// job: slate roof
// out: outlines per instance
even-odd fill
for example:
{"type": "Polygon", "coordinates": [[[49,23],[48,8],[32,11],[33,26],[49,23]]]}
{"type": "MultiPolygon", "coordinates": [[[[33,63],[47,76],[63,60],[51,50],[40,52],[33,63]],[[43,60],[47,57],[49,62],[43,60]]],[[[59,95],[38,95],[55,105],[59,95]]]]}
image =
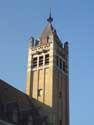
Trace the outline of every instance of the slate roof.
{"type": "Polygon", "coordinates": [[[48,23],[48,24],[45,28],[41,34],[40,38],[44,38],[48,37],[48,36],[53,34],[55,30],[52,25],[53,24],[48,23]]]}
{"type": "Polygon", "coordinates": [[[13,87],[4,81],[2,80],[0,80],[0,101],[4,103],[5,104],[9,103],[10,102],[16,102],[18,105],[21,111],[22,110],[24,109],[24,110],[28,108],[26,107],[30,108],[28,107],[32,108],[33,104],[31,103],[31,99],[25,94],[19,90],[14,87],[13,87]]]}
{"type": "Polygon", "coordinates": [[[45,38],[49,38],[50,35],[53,35],[55,40],[60,41],[61,41],[58,36],[56,30],[51,23],[48,23],[48,24],[44,29],[40,36],[40,39],[45,38]]]}

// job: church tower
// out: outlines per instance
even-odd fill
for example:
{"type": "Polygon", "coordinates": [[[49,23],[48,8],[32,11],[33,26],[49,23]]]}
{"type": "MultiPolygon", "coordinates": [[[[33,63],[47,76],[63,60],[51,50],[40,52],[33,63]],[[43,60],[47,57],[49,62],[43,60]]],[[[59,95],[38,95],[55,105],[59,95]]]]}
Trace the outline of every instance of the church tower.
{"type": "Polygon", "coordinates": [[[40,111],[41,115],[46,116],[48,123],[48,125],[69,125],[69,75],[68,66],[69,68],[68,59],[68,42],[64,42],[64,45],[59,38],[55,29],[52,24],[53,19],[50,12],[49,18],[47,19],[48,23],[47,25],[41,34],[39,38],[40,39],[35,40],[32,36],[29,40],[28,58],[27,75],[26,92],[31,98],[35,100],[35,103],[38,107],[40,111]]]}

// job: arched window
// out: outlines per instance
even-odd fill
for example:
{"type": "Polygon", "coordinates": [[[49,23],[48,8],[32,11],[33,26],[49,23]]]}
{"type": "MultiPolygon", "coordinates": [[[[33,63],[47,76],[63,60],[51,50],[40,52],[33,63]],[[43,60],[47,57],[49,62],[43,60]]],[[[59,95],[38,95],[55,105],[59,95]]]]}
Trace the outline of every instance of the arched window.
{"type": "Polygon", "coordinates": [[[17,123],[18,119],[18,113],[17,109],[14,109],[12,113],[12,119],[14,123],[17,123]]]}
{"type": "Polygon", "coordinates": [[[43,120],[42,125],[46,125],[46,124],[43,120]]]}
{"type": "Polygon", "coordinates": [[[17,123],[18,119],[18,108],[16,102],[8,102],[7,107],[7,120],[10,122],[17,123]]]}
{"type": "Polygon", "coordinates": [[[28,125],[33,125],[33,120],[32,116],[29,116],[28,119],[28,125]]]}

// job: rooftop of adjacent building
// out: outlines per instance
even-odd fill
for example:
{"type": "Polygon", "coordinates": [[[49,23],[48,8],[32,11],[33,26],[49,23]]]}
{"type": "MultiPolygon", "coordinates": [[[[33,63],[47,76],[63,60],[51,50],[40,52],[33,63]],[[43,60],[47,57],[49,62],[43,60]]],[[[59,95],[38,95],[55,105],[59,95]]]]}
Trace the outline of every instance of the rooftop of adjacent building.
{"type": "MultiPolygon", "coordinates": [[[[14,87],[10,85],[6,82],[0,79],[0,123],[2,123],[2,125],[4,124],[8,124],[6,122],[12,123],[11,121],[12,121],[12,117],[11,116],[11,120],[10,119],[7,115],[9,113],[10,115],[10,112],[12,116],[13,114],[12,114],[16,109],[17,111],[19,116],[16,117],[24,118],[24,114],[26,118],[27,117],[32,116],[33,119],[35,120],[35,119],[39,122],[41,123],[46,120],[46,119],[45,115],[44,117],[39,114],[39,110],[35,105],[33,102],[34,100],[32,99],[31,101],[31,98],[24,93],[14,87]],[[6,109],[6,113],[5,111],[6,109]]],[[[21,121],[24,122],[24,121],[25,120],[21,121]]]]}
{"type": "Polygon", "coordinates": [[[15,100],[18,104],[21,110],[22,109],[24,108],[24,109],[31,106],[31,101],[29,97],[24,93],[12,86],[5,82],[6,81],[0,80],[0,99],[2,99],[2,102],[7,103],[13,101],[15,102],[15,100]]]}

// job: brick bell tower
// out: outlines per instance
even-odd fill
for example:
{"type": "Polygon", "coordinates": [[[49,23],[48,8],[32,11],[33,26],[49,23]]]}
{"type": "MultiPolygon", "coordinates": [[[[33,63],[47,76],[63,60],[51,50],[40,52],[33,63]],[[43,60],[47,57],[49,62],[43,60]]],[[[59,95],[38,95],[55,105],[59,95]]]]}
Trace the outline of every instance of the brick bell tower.
{"type": "Polygon", "coordinates": [[[40,111],[41,115],[47,116],[48,124],[49,125],[69,125],[69,83],[68,60],[68,42],[64,42],[64,45],[59,38],[55,29],[52,24],[53,19],[50,12],[49,18],[47,19],[48,23],[47,25],[41,34],[41,35],[38,40],[35,40],[32,36],[29,40],[28,58],[27,75],[26,92],[29,96],[35,100],[36,105],[40,107],[40,111]]]}

